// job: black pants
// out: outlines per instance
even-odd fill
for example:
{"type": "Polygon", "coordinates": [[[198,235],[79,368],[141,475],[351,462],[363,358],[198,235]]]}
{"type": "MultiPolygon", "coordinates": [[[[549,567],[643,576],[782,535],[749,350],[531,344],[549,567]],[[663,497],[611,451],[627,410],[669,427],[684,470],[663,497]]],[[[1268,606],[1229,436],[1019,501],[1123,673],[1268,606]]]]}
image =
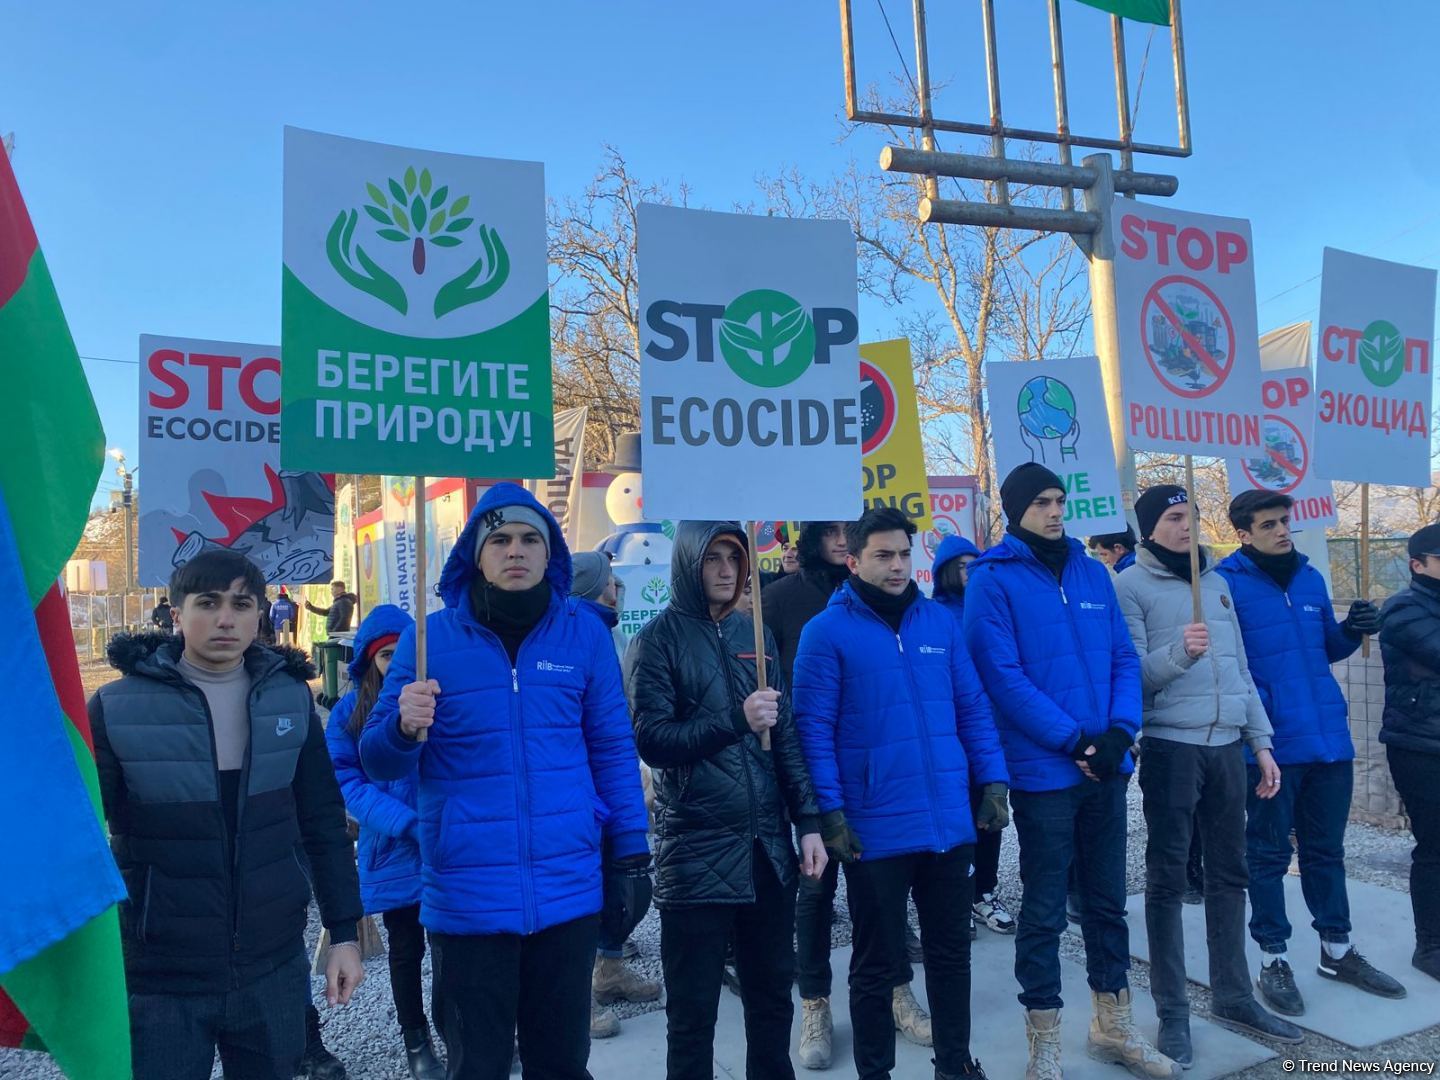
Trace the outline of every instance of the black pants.
{"type": "MultiPolygon", "coordinates": [[[[981,896],[995,891],[998,884],[998,868],[1001,848],[1002,830],[980,830],[977,826],[974,853],[973,895],[976,900],[981,896]]],[[[980,806],[983,799],[983,786],[972,783],[969,789],[972,819],[978,816],[980,806]]]]}
{"type": "Polygon", "coordinates": [[[795,892],[784,887],[758,843],[753,851],[755,902],[748,904],[717,904],[661,909],[661,956],[667,996],[667,1080],[710,1080],[714,1075],[714,1034],[727,946],[733,933],[736,970],[740,982],[747,1044],[746,1073],[748,1080],[790,1080],[795,1076],[788,1052],[794,1007],[791,992],[793,972],[792,938],[795,907],[795,892]]]}
{"type": "Polygon", "coordinates": [[[388,937],[387,954],[393,1000],[395,1004],[397,1021],[402,1030],[429,1029],[423,1002],[422,977],[422,965],[426,948],[425,932],[419,920],[419,904],[383,912],[382,918],[388,937]]]}
{"type": "Polygon", "coordinates": [[[294,958],[267,975],[241,988],[215,994],[129,994],[133,1076],[147,1080],[209,1080],[217,1048],[226,1080],[291,1080],[306,1044],[306,1010],[310,992],[307,957],[299,951],[294,958]]]}
{"type": "Polygon", "coordinates": [[[972,900],[970,877],[973,846],[967,845],[942,853],[919,853],[846,864],[846,882],[853,923],[854,948],[850,970],[850,1007],[856,1069],[861,1080],[886,1080],[894,1067],[896,1034],[892,1014],[894,956],[903,952],[907,910],[906,899],[913,889],[924,947],[924,968],[933,1028],[936,1071],[958,1075],[970,1061],[970,944],[967,914],[972,900]]]}
{"type": "Polygon", "coordinates": [[[530,934],[459,935],[431,934],[436,997],[440,1005],[440,1025],[448,1051],[448,1080],[500,1080],[510,1075],[514,1038],[517,1034],[524,1075],[542,1080],[588,1080],[591,980],[597,937],[598,916],[589,916],[530,934]]]}
{"type": "MultiPolygon", "coordinates": [[[[795,922],[796,950],[796,979],[801,998],[810,1000],[829,997],[832,989],[831,942],[834,902],[838,886],[839,860],[831,858],[819,882],[802,877],[799,885],[795,922]]],[[[914,972],[903,945],[895,960],[892,988],[907,985],[914,979],[914,972]]]]}
{"type": "Polygon", "coordinates": [[[1160,1020],[1189,1017],[1182,916],[1193,830],[1198,827],[1203,837],[1206,932],[1210,979],[1216,1005],[1236,1007],[1252,1000],[1246,958],[1246,770],[1241,741],[1222,746],[1200,746],[1146,736],[1142,741],[1140,779],[1147,830],[1145,910],[1151,962],[1151,991],[1160,1020]]]}
{"type": "Polygon", "coordinates": [[[1418,943],[1432,947],[1440,947],[1440,755],[1407,750],[1392,745],[1386,749],[1395,786],[1403,801],[1416,842],[1412,856],[1410,891],[1418,943]]]}

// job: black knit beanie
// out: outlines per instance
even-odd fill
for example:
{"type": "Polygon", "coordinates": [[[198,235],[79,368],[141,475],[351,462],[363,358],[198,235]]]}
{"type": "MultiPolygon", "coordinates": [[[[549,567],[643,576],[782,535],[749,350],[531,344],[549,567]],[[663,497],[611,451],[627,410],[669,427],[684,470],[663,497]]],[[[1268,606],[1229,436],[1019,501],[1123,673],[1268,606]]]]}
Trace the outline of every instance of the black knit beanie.
{"type": "Polygon", "coordinates": [[[1134,507],[1140,536],[1142,540],[1150,538],[1159,519],[1172,506],[1190,502],[1186,488],[1176,485],[1163,484],[1148,488],[1137,499],[1134,507]]]}
{"type": "Polygon", "coordinates": [[[1002,506],[1008,523],[1018,525],[1026,510],[1041,492],[1053,488],[1064,490],[1064,481],[1055,473],[1037,462],[1028,462],[1013,469],[1002,483],[1000,491],[1002,506]]]}

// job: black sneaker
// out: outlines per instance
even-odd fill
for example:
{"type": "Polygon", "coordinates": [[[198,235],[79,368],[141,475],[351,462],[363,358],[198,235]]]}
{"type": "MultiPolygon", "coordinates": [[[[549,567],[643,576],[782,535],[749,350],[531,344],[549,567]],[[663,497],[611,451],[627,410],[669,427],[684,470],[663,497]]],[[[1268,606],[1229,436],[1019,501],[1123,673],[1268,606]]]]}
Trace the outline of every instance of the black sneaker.
{"type": "Polygon", "coordinates": [[[1350,984],[1364,991],[1389,999],[1399,999],[1407,996],[1406,988],[1395,979],[1375,968],[1353,946],[1339,959],[1332,959],[1322,945],[1320,960],[1316,972],[1325,978],[1350,984]]]}
{"type": "Polygon", "coordinates": [[[1168,1057],[1184,1069],[1190,1069],[1193,1065],[1193,1052],[1189,1022],[1187,1018],[1161,1019],[1155,1046],[1158,1051],[1168,1057]]]}
{"type": "Polygon", "coordinates": [[[321,1044],[315,1043],[307,1046],[296,1073],[303,1080],[346,1080],[346,1071],[343,1064],[321,1044]]]}
{"type": "Polygon", "coordinates": [[[1261,996],[1268,1005],[1279,1013],[1290,1016],[1299,1016],[1305,1013],[1304,1001],[1295,983],[1293,971],[1287,961],[1282,959],[1270,964],[1262,966],[1257,984],[1261,996]]]}
{"type": "Polygon", "coordinates": [[[971,1060],[966,1063],[961,1072],[952,1074],[942,1072],[937,1069],[934,1074],[937,1080],[989,1080],[978,1060],[971,1060]]]}
{"type": "Polygon", "coordinates": [[[1296,1026],[1268,1012],[1252,999],[1243,1005],[1232,1007],[1212,1006],[1212,1016],[1216,1021],[1225,1026],[1282,1043],[1300,1044],[1304,1037],[1302,1031],[1296,1026]]]}

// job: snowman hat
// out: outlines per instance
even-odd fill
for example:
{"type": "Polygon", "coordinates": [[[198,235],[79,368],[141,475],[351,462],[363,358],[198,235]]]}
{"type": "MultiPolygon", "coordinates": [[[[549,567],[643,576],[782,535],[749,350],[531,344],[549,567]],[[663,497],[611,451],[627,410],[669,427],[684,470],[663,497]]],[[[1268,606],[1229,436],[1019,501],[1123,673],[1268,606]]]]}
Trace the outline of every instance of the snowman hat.
{"type": "Polygon", "coordinates": [[[638,473],[642,471],[641,462],[641,437],[639,432],[626,432],[619,435],[616,440],[614,460],[602,467],[604,472],[614,475],[625,473],[638,473]]]}

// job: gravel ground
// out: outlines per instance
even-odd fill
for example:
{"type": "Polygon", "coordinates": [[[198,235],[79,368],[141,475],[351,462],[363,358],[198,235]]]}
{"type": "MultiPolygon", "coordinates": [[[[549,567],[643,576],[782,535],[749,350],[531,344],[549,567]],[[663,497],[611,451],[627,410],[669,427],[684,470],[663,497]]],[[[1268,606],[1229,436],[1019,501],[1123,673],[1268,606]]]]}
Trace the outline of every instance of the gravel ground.
{"type": "MultiPolygon", "coordinates": [[[[349,1008],[320,1009],[325,1044],[346,1063],[350,1076],[356,1080],[389,1080],[407,1075],[390,993],[388,971],[382,957],[367,964],[367,979],[349,1008]]],[[[1238,1080],[1273,1080],[1294,1075],[1283,1068],[1287,1059],[1304,1058],[1314,1063],[1350,1059],[1383,1064],[1388,1061],[1440,1062],[1440,1020],[1435,1025],[1415,1034],[1361,1052],[1311,1033],[1300,1047],[1273,1046],[1279,1057],[1231,1075],[1238,1080]]],[[[1409,835],[1353,822],[1347,831],[1347,872],[1350,877],[1407,893],[1410,840],[1409,835]]],[[[1143,890],[1145,824],[1141,813],[1138,785],[1132,784],[1129,793],[1129,835],[1126,890],[1132,894],[1143,890]]],[[[43,1055],[0,1050],[0,1078],[7,1080],[59,1080],[60,1075],[43,1055]]],[[[630,966],[650,978],[660,978],[658,915],[652,910],[633,935],[642,953],[630,966]]],[[[1013,829],[1007,829],[1001,848],[1000,896],[1014,914],[1019,906],[1018,853],[1013,829]]],[[[842,873],[832,940],[836,947],[850,942],[850,925],[843,897],[844,878],[842,873]]],[[[1013,978],[1008,972],[976,972],[976,993],[988,983],[1011,994],[1013,978]]],[[[1210,996],[1206,989],[1190,984],[1191,1003],[1197,1015],[1207,1016],[1210,996]]],[[[1083,963],[1083,945],[1077,933],[1062,937],[1062,953],[1083,963]]],[[[660,1004],[615,1006],[622,1019],[661,1008],[660,1004]]],[[[1131,975],[1134,985],[1148,988],[1148,965],[1136,961],[1131,975]]],[[[312,908],[308,942],[312,948],[319,928],[312,908]]],[[[1417,972],[1395,972],[1399,978],[1423,978],[1417,972]]],[[[424,969],[428,995],[430,968],[428,958],[424,969]]]]}

